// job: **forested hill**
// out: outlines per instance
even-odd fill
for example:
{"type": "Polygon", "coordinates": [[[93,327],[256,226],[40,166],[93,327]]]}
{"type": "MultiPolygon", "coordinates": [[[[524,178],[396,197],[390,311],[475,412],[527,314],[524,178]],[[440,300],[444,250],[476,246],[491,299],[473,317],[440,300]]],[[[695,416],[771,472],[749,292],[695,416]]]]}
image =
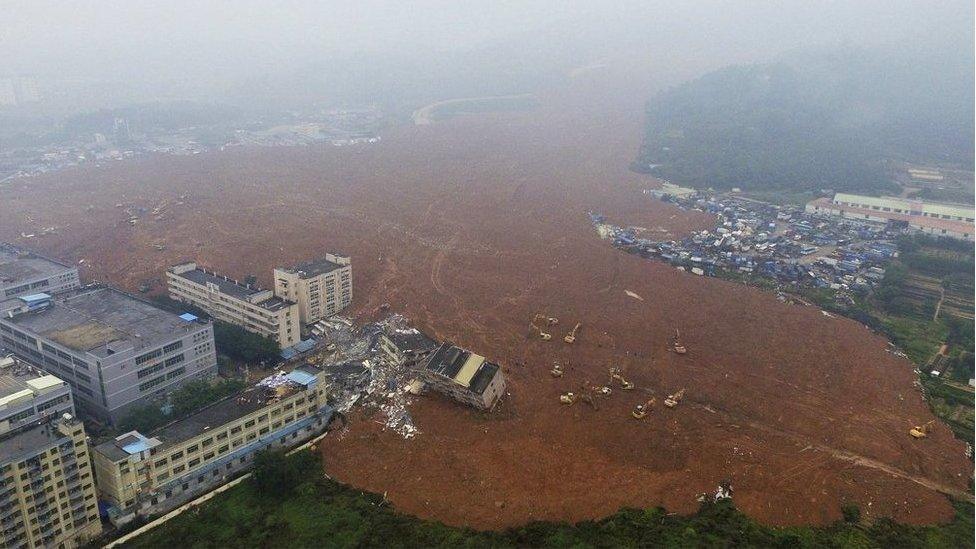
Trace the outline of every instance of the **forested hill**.
{"type": "Polygon", "coordinates": [[[645,141],[634,168],[678,183],[697,187],[801,190],[826,188],[865,192],[892,191],[889,165],[896,160],[957,165],[973,169],[973,81],[972,52],[903,47],[896,50],[851,50],[797,54],[772,64],[727,67],[661,93],[647,104],[645,141]]]}

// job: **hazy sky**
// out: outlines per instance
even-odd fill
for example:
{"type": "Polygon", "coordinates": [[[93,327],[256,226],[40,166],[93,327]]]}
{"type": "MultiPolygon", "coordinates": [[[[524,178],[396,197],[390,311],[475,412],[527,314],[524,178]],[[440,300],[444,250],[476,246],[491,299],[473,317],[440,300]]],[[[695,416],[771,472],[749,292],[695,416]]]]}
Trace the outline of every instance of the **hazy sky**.
{"type": "Polygon", "coordinates": [[[973,5],[971,1],[896,1],[888,0],[826,1],[620,1],[612,2],[423,0],[419,1],[260,1],[254,0],[86,1],[0,0],[0,73],[33,74],[42,79],[125,80],[147,85],[175,80],[211,84],[300,68],[328,58],[366,52],[421,58],[437,53],[510,45],[509,55],[549,48],[584,63],[623,51],[673,56],[676,61],[696,60],[707,66],[770,56],[796,47],[845,41],[855,44],[914,40],[941,35],[957,36],[972,48],[973,5]]]}

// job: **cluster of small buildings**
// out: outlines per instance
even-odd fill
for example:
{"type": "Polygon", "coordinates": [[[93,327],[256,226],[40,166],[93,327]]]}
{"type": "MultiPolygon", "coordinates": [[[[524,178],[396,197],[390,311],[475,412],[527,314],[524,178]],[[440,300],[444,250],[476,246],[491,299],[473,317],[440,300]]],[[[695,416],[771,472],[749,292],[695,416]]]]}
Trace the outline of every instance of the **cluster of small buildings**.
{"type": "Polygon", "coordinates": [[[695,192],[679,197],[662,193],[661,198],[684,208],[708,212],[716,216],[717,221],[715,229],[701,231],[679,241],[662,241],[646,238],[641,229],[607,225],[601,215],[591,214],[591,219],[601,233],[612,240],[615,246],[633,253],[666,261],[679,269],[705,276],[743,276],[764,278],[780,286],[798,286],[828,288],[842,292],[867,293],[883,279],[887,261],[897,253],[896,239],[905,229],[853,219],[828,220],[815,213],[808,213],[801,209],[777,206],[732,195],[718,196],[695,192]]]}
{"type": "Polygon", "coordinates": [[[109,428],[148,403],[164,404],[168,394],[191,380],[213,379],[218,373],[212,321],[188,312],[178,314],[108,286],[82,285],[76,267],[0,243],[0,547],[78,547],[101,534],[104,517],[118,527],[134,519],[164,513],[212,489],[250,466],[258,450],[299,445],[325,433],[334,415],[369,395],[387,399],[383,412],[405,437],[417,433],[405,405],[405,395],[429,388],[480,410],[491,410],[505,392],[505,380],[499,365],[450,343],[439,344],[395,315],[390,320],[354,329],[351,322],[337,316],[352,300],[351,259],[333,254],[292,267],[274,269],[274,290],[265,290],[184,262],[166,272],[170,298],[200,308],[211,317],[273,339],[283,347],[299,348],[306,333],[327,360],[297,361],[239,392],[149,432],[132,431],[111,435],[92,445],[77,415],[109,428]]]}

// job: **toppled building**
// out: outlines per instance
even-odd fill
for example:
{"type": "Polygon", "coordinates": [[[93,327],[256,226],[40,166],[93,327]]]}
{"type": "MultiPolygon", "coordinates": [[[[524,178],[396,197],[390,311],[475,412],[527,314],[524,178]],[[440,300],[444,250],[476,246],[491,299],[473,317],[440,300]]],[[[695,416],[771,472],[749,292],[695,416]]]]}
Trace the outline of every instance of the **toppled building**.
{"type": "Polygon", "coordinates": [[[322,258],[301,264],[291,268],[274,268],[275,294],[280,297],[298,303],[299,318],[304,326],[337,314],[352,302],[352,270],[350,257],[328,254],[322,258]]]}
{"type": "Polygon", "coordinates": [[[8,350],[68,382],[80,410],[103,421],[114,423],[126,415],[132,408],[145,404],[146,400],[170,392],[190,380],[209,379],[216,375],[217,367],[212,325],[191,315],[178,315],[162,310],[152,304],[111,288],[103,287],[88,287],[54,296],[40,294],[19,297],[0,304],[0,341],[8,350]]]}
{"type": "Polygon", "coordinates": [[[109,504],[109,517],[115,523],[122,524],[136,517],[165,512],[225,482],[236,473],[249,467],[256,453],[267,448],[292,447],[313,438],[328,427],[333,411],[327,400],[328,383],[323,380],[320,369],[305,365],[288,373],[272,376],[252,387],[204,408],[189,416],[171,423],[147,435],[132,431],[95,447],[93,455],[99,493],[109,504]]]}
{"type": "Polygon", "coordinates": [[[41,370],[11,357],[0,358],[0,547],[59,547],[70,548],[82,546],[100,534],[102,529],[98,514],[94,482],[88,455],[87,437],[82,423],[74,418],[74,410],[68,385],[64,381],[41,370]]]}
{"type": "Polygon", "coordinates": [[[277,296],[270,290],[262,289],[254,285],[241,283],[235,280],[200,267],[193,262],[172,266],[166,273],[169,295],[172,299],[198,307],[216,319],[236,325],[250,332],[273,339],[283,350],[300,343],[299,306],[294,302],[277,296]]]}
{"type": "Polygon", "coordinates": [[[403,365],[408,368],[415,368],[431,353],[439,347],[436,342],[415,328],[399,328],[382,331],[379,338],[379,347],[391,362],[403,365]]]}
{"type": "Polygon", "coordinates": [[[11,298],[43,292],[53,294],[74,289],[80,287],[79,273],[77,268],[16,247],[7,243],[0,242],[0,301],[11,298]]]}
{"type": "Polygon", "coordinates": [[[504,376],[498,365],[488,361],[483,357],[455,346],[449,342],[445,342],[423,362],[420,377],[429,387],[458,401],[483,410],[491,409],[505,392],[504,376]]]}

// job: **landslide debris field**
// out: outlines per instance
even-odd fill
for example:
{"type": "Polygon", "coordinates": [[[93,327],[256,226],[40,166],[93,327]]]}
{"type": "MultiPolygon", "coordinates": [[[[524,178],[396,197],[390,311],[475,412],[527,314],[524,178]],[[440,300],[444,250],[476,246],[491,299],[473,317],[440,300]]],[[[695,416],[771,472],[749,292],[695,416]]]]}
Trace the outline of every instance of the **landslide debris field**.
{"type": "Polygon", "coordinates": [[[585,213],[592,209],[614,220],[678,236],[712,223],[704,214],[678,211],[639,192],[652,182],[626,170],[639,146],[642,101],[648,92],[594,70],[563,90],[540,95],[540,107],[532,112],[467,116],[429,125],[397,127],[370,146],[232,150],[189,157],[146,158],[19,181],[0,188],[0,237],[84,264],[87,275],[132,289],[178,260],[193,259],[239,278],[252,272],[267,286],[272,268],[336,250],[351,254],[354,266],[354,314],[375,319],[384,302],[438,339],[448,339],[501,363],[512,394],[489,416],[432,395],[414,398],[412,413],[421,434],[407,441],[367,417],[354,417],[348,432],[328,437],[322,449],[328,473],[341,481],[386,495],[399,510],[452,524],[494,529],[538,519],[573,521],[604,516],[623,506],[664,506],[679,513],[696,509],[695,496],[730,478],[738,507],[760,520],[776,524],[822,523],[839,519],[841,504],[856,503],[867,516],[890,516],[913,524],[951,520],[952,508],[944,493],[964,496],[971,473],[964,446],[940,423],[924,441],[909,438],[908,429],[933,418],[916,387],[911,363],[888,352],[886,340],[853,321],[825,316],[816,308],[786,305],[759,290],[714,279],[704,279],[616,251],[597,237],[585,213]],[[603,383],[613,365],[638,387],[629,393],[618,389],[595,410],[582,403],[561,405],[557,396],[586,382],[603,383]],[[532,338],[527,324],[536,312],[559,317],[552,342],[532,338]],[[659,403],[645,420],[632,419],[630,411],[653,394],[659,403]],[[667,352],[668,339],[679,327],[688,355],[667,352]],[[685,387],[686,397],[674,410],[662,407],[663,396],[685,387]],[[578,320],[584,323],[574,346],[564,344],[561,336],[578,320]],[[555,359],[566,365],[564,377],[555,380],[547,373],[555,359]],[[60,235],[22,239],[47,227],[60,235]]]}

